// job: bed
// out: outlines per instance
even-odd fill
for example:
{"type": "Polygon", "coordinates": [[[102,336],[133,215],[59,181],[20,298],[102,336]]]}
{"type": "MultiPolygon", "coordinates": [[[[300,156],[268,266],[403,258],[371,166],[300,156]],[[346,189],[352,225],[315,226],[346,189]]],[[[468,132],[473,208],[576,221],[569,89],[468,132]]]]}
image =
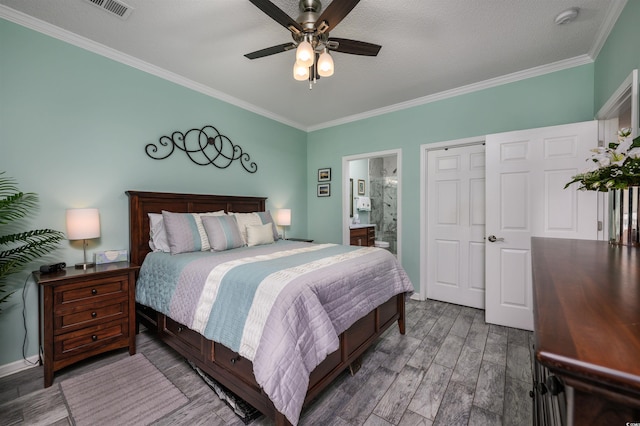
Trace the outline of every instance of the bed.
{"type": "MultiPolygon", "coordinates": [[[[131,262],[142,266],[137,290],[136,319],[193,364],[279,425],[296,424],[302,406],[313,399],[347,368],[353,368],[359,358],[383,332],[397,322],[401,334],[405,334],[405,299],[412,287],[402,268],[394,266],[392,285],[382,286],[375,282],[389,270],[384,264],[391,255],[380,249],[286,241],[279,241],[268,245],[235,249],[226,252],[185,254],[153,253],[149,246],[150,234],[149,213],[173,212],[180,213],[229,212],[244,213],[265,212],[266,197],[253,197],[126,191],[129,199],[130,245],[131,262]],[[161,298],[150,291],[172,268],[159,269],[169,260],[181,259],[183,265],[200,265],[210,262],[216,269],[240,262],[243,266],[263,264],[265,257],[284,264],[292,259],[314,259],[309,264],[325,265],[317,275],[325,288],[305,284],[297,286],[306,290],[287,299],[279,293],[262,325],[262,335],[253,338],[253,343],[237,342],[229,330],[234,328],[234,322],[223,317],[202,319],[202,306],[185,309],[193,314],[192,320],[177,312],[177,307],[185,304],[181,301],[153,302],[161,298]],[[371,295],[355,278],[357,274],[344,272],[326,259],[338,259],[350,268],[360,261],[369,268],[386,268],[368,272],[371,295]],[[339,299],[355,299],[357,306],[337,308],[339,299]],[[287,335],[281,341],[271,336],[276,328],[284,328],[287,335]],[[284,307],[275,309],[276,299],[285,299],[284,307]],[[285,347],[290,335],[294,335],[293,347],[285,347]],[[279,379],[280,369],[291,368],[279,379]],[[352,291],[340,290],[349,286],[354,282],[352,291]]],[[[310,274],[306,271],[290,281],[296,283],[310,274]]],[[[202,285],[200,300],[206,299],[204,287],[210,285],[206,280],[202,285]]],[[[181,286],[176,283],[175,288],[199,287],[195,284],[181,286]]],[[[234,315],[238,309],[226,310],[234,315]]],[[[244,273],[255,276],[255,270],[244,273]]],[[[226,273],[225,279],[235,274],[226,273]]],[[[299,270],[295,267],[286,270],[299,270]]]]}

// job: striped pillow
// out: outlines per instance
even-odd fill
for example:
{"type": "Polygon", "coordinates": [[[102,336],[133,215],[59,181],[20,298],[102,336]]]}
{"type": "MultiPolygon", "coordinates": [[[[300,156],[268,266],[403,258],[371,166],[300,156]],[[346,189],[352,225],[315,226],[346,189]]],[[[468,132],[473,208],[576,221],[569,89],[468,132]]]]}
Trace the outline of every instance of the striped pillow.
{"type": "Polygon", "coordinates": [[[211,246],[214,251],[223,251],[244,246],[244,241],[240,232],[236,218],[232,215],[227,216],[210,216],[202,217],[202,222],[209,240],[211,246]]]}
{"type": "Polygon", "coordinates": [[[246,227],[249,226],[262,225],[262,221],[259,215],[255,213],[238,213],[230,212],[229,215],[233,215],[237,219],[238,227],[242,236],[245,245],[247,241],[247,232],[246,227]]]}
{"type": "Polygon", "coordinates": [[[175,213],[166,211],[162,211],[162,216],[171,254],[176,254],[188,252],[207,251],[211,249],[207,235],[202,223],[201,218],[210,215],[225,215],[224,211],[205,213],[175,213]]]}

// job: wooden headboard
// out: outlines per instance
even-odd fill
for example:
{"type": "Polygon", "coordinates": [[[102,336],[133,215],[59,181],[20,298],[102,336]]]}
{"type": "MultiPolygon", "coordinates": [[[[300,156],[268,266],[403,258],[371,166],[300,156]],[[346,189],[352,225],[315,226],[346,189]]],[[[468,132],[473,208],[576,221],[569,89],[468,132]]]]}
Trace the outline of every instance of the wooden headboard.
{"type": "Polygon", "coordinates": [[[151,250],[149,246],[150,232],[148,213],[161,213],[162,211],[195,213],[217,211],[245,213],[260,211],[265,211],[267,197],[230,196],[218,195],[190,194],[154,192],[125,191],[129,198],[130,260],[132,264],[141,265],[145,257],[151,250]]]}

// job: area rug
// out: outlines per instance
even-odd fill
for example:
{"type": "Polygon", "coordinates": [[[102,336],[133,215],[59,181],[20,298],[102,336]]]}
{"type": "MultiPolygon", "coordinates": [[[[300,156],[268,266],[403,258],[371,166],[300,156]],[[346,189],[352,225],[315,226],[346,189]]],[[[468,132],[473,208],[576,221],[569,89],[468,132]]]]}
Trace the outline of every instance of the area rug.
{"type": "Polygon", "coordinates": [[[91,425],[148,425],[188,403],[188,398],[177,388],[141,354],[135,355],[73,378],[62,381],[60,385],[76,426],[91,425]]]}

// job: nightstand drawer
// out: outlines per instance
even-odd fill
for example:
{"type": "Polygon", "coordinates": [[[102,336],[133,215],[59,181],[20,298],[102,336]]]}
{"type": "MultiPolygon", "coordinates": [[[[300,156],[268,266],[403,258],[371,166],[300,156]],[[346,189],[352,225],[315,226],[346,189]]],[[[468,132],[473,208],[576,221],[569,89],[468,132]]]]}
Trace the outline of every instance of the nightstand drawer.
{"type": "Polygon", "coordinates": [[[78,309],[74,309],[59,315],[54,318],[54,327],[56,334],[67,332],[70,329],[78,327],[85,327],[90,326],[94,323],[100,323],[124,317],[127,315],[128,305],[127,299],[119,302],[107,304],[103,303],[97,306],[82,306],[78,309]]]}
{"type": "Polygon", "coordinates": [[[80,302],[83,303],[90,303],[102,299],[112,299],[119,296],[126,298],[128,289],[128,282],[125,277],[111,277],[109,278],[81,282],[59,286],[54,291],[55,306],[59,308],[71,304],[80,302]]]}
{"type": "Polygon", "coordinates": [[[90,351],[95,347],[100,347],[122,340],[128,339],[129,333],[128,324],[127,320],[124,320],[100,325],[98,326],[81,329],[75,332],[65,333],[54,338],[54,355],[57,360],[63,357],[72,356],[77,353],[90,351]]]}

